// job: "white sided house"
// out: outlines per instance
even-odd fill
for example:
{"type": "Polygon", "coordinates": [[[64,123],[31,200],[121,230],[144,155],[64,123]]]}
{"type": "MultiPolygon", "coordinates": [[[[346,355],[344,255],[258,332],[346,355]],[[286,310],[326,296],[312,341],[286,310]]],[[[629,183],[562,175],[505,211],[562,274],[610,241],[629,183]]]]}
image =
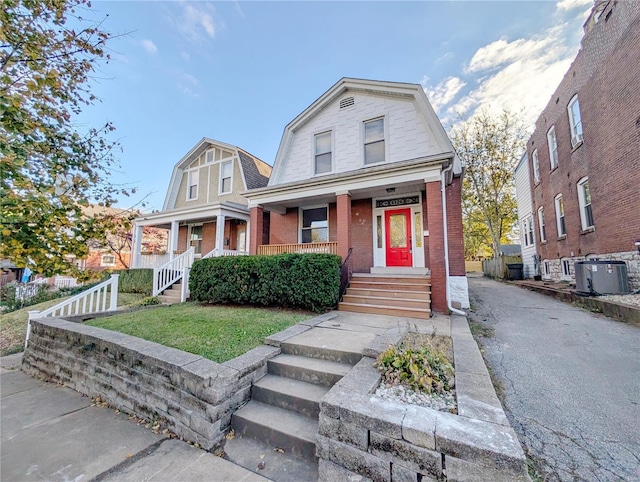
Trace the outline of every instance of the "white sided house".
{"type": "MultiPolygon", "coordinates": [[[[353,278],[340,309],[368,312],[380,312],[369,306],[377,303],[389,308],[394,304],[409,306],[407,300],[395,300],[404,290],[395,286],[392,290],[383,291],[384,277],[411,276],[430,277],[431,307],[438,312],[447,311],[454,304],[458,307],[468,307],[461,219],[461,180],[463,168],[421,85],[343,78],[333,86],[285,127],[268,186],[245,193],[250,202],[252,222],[260,222],[266,212],[270,220],[268,243],[260,238],[260,229],[251,229],[250,254],[267,254],[285,251],[300,252],[331,252],[341,256],[353,278]]],[[[429,313],[428,302],[425,308],[414,304],[419,317],[429,313]]]]}
{"type": "Polygon", "coordinates": [[[516,199],[520,232],[520,239],[522,250],[523,270],[524,278],[532,278],[539,274],[539,264],[536,260],[536,238],[542,242],[546,242],[546,236],[544,222],[544,213],[541,207],[536,214],[532,212],[532,199],[528,155],[526,152],[521,159],[515,170],[516,199]],[[540,233],[536,233],[536,224],[539,228],[540,233]],[[536,216],[539,222],[533,221],[536,216]]]}
{"type": "Polygon", "coordinates": [[[191,267],[194,260],[214,256],[248,255],[248,239],[251,226],[247,199],[241,193],[248,190],[267,186],[272,167],[238,147],[203,137],[174,167],[162,211],[141,216],[134,221],[132,268],[154,268],[154,296],[181,279],[178,274],[191,267]],[[159,254],[145,251],[142,242],[142,229],[145,225],[169,230],[168,252],[159,254]]]}

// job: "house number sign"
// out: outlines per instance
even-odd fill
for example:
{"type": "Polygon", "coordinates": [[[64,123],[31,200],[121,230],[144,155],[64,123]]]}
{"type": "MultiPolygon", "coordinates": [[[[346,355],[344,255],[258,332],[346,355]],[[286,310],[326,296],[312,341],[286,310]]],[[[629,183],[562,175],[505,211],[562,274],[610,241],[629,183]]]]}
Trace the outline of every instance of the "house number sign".
{"type": "Polygon", "coordinates": [[[392,199],[376,200],[376,208],[381,208],[402,206],[415,204],[419,204],[420,200],[419,201],[419,196],[407,196],[409,197],[404,197],[392,199]]]}

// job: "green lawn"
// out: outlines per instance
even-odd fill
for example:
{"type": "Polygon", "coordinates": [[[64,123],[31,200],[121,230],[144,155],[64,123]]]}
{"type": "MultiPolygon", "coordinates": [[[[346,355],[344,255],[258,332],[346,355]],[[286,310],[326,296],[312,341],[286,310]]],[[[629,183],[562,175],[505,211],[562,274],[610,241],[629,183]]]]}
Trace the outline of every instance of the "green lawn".
{"type": "Polygon", "coordinates": [[[185,303],[144,310],[93,320],[86,324],[124,333],[202,356],[219,363],[232,359],[262,344],[265,337],[311,317],[307,312],[265,308],[234,307],[185,303]]]}
{"type": "MultiPolygon", "coordinates": [[[[3,356],[22,351],[24,347],[24,343],[28,318],[28,311],[33,310],[44,310],[64,301],[70,297],[64,297],[47,301],[5,314],[0,315],[0,356],[3,356]]],[[[118,298],[118,306],[127,306],[132,304],[144,297],[144,295],[127,293],[119,293],[118,298]]]]}

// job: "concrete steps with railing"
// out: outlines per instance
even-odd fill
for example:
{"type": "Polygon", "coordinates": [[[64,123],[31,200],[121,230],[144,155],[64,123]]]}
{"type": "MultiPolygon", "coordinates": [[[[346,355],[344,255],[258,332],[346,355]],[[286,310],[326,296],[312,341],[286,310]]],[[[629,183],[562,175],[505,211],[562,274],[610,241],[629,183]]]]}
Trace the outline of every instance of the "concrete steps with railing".
{"type": "Polygon", "coordinates": [[[363,313],[420,318],[428,318],[431,314],[431,281],[430,276],[417,274],[377,274],[354,273],[343,299],[339,304],[339,310],[363,313]]]}
{"type": "Polygon", "coordinates": [[[169,288],[165,290],[162,294],[158,296],[162,304],[166,304],[167,305],[181,303],[182,283],[178,282],[173,285],[169,288]]]}

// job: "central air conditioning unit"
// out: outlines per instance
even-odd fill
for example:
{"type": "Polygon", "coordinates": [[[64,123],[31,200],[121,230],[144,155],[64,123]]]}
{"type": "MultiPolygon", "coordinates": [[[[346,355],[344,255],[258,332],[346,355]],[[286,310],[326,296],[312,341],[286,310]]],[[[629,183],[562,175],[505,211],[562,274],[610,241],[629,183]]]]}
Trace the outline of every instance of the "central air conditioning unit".
{"type": "Polygon", "coordinates": [[[575,261],[576,292],[594,295],[619,294],[625,294],[629,292],[627,270],[626,263],[622,261],[600,260],[575,261]]]}

